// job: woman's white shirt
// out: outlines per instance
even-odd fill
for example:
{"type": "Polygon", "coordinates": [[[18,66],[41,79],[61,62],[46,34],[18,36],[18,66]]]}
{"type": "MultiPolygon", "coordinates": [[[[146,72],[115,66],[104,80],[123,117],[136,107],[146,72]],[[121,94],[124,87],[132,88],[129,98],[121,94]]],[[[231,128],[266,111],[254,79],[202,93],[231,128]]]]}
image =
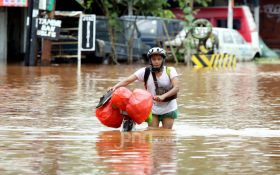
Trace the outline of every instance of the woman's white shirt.
{"type": "MultiPolygon", "coordinates": [[[[160,115],[168,113],[177,109],[177,103],[176,99],[174,99],[168,102],[161,102],[153,101],[153,106],[152,110],[153,114],[160,115]]],[[[175,68],[173,67],[169,67],[170,71],[170,75],[168,75],[166,70],[166,66],[164,66],[162,74],[160,77],[157,77],[158,87],[170,88],[172,85],[171,79],[178,76],[178,75],[175,68]]],[[[147,91],[149,91],[154,97],[156,94],[155,89],[156,89],[153,78],[152,73],[150,73],[150,74],[147,81],[147,91]]],[[[137,79],[140,81],[144,82],[145,67],[143,67],[135,72],[134,75],[136,75],[137,79]]]]}

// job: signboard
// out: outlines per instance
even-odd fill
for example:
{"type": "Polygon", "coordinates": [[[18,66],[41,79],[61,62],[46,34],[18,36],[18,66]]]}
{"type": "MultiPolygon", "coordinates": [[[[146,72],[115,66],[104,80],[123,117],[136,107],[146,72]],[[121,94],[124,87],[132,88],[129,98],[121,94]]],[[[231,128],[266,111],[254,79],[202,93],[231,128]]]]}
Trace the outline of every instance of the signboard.
{"type": "Polygon", "coordinates": [[[81,18],[81,25],[79,30],[81,30],[81,51],[94,51],[95,49],[95,28],[96,22],[95,24],[96,18],[96,16],[94,15],[82,15],[81,18]]]}
{"type": "Polygon", "coordinates": [[[28,0],[0,0],[0,6],[5,6],[20,7],[27,7],[28,5],[28,0]]]}
{"type": "Polygon", "coordinates": [[[36,24],[37,30],[37,35],[38,37],[50,39],[57,40],[59,37],[61,25],[61,20],[50,19],[46,18],[37,18],[37,26],[36,24]]]}

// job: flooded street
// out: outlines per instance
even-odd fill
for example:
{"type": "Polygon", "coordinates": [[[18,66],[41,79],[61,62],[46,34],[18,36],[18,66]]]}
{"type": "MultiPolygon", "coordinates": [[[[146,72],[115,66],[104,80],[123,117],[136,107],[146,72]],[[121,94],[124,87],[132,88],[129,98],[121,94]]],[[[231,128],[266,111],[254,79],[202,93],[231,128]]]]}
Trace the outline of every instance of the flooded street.
{"type": "MultiPolygon", "coordinates": [[[[48,67],[27,67],[20,65],[12,65],[0,64],[0,153],[1,157],[0,166],[0,175],[16,175],[20,174],[37,175],[63,174],[67,175],[88,174],[145,174],[149,175],[158,174],[197,175],[201,174],[214,175],[220,174],[235,175],[275,175],[280,173],[280,62],[274,64],[238,63],[236,68],[226,69],[203,69],[197,70],[181,65],[176,66],[177,71],[180,75],[180,90],[178,99],[179,111],[179,117],[176,121],[172,131],[166,130],[147,130],[147,124],[138,125],[135,132],[121,132],[117,129],[109,128],[102,125],[95,116],[95,107],[106,89],[144,65],[82,65],[81,70],[77,70],[76,65],[59,65],[48,67]]],[[[144,87],[143,83],[137,82],[127,88],[131,90],[144,87]]]]}

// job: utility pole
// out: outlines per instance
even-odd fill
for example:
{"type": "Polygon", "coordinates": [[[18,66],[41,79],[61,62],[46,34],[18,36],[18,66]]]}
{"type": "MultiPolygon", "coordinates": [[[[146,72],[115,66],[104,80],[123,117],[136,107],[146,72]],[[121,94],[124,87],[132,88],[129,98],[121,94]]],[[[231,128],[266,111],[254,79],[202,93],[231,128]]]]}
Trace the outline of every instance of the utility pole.
{"type": "Polygon", "coordinates": [[[35,66],[36,62],[37,52],[37,44],[36,25],[36,19],[38,15],[39,11],[38,8],[39,4],[39,0],[29,0],[28,4],[28,8],[27,33],[26,47],[25,64],[27,66],[35,66]]]}
{"type": "MultiPolygon", "coordinates": [[[[188,67],[192,66],[191,65],[191,59],[193,52],[193,51],[190,45],[191,45],[189,41],[187,41],[187,43],[184,42],[184,45],[188,44],[187,45],[187,47],[184,54],[184,64],[187,64],[188,67]]],[[[191,9],[191,14],[193,13],[193,9],[194,1],[192,0],[186,0],[185,3],[187,8],[189,6],[191,9]]],[[[186,37],[187,40],[191,40],[190,39],[189,35],[190,36],[191,35],[190,32],[187,32],[186,37]]],[[[172,51],[172,53],[175,59],[176,55],[174,52],[175,51],[172,51]]],[[[190,26],[192,22],[193,21],[188,21],[188,25],[190,26]]],[[[170,48],[173,50],[172,47],[170,48]]],[[[190,15],[189,13],[188,15],[190,15]]],[[[177,61],[177,58],[176,59],[177,61]]]]}
{"type": "MultiPolygon", "coordinates": [[[[50,65],[51,61],[51,55],[52,57],[51,53],[52,41],[49,39],[45,39],[45,37],[42,41],[42,47],[41,64],[42,66],[46,66],[50,65]]],[[[47,3],[47,5],[49,9],[47,10],[47,14],[48,18],[54,18],[55,8],[56,1],[54,0],[48,0],[47,3]]]]}
{"type": "Polygon", "coordinates": [[[33,0],[29,0],[28,3],[28,10],[27,25],[27,31],[26,38],[27,36],[26,43],[25,57],[24,62],[25,66],[29,66],[29,60],[30,44],[31,29],[32,21],[32,16],[33,4],[33,0]]]}
{"type": "Polygon", "coordinates": [[[227,24],[227,28],[232,29],[233,27],[233,5],[234,7],[233,3],[234,5],[234,0],[228,0],[228,15],[227,24]]]}
{"type": "Polygon", "coordinates": [[[259,0],[254,0],[254,16],[257,27],[257,31],[259,32],[259,20],[260,22],[259,18],[260,10],[259,0]]]}
{"type": "Polygon", "coordinates": [[[128,3],[128,15],[131,16],[133,15],[133,2],[132,1],[134,0],[129,0],[128,3]]]}

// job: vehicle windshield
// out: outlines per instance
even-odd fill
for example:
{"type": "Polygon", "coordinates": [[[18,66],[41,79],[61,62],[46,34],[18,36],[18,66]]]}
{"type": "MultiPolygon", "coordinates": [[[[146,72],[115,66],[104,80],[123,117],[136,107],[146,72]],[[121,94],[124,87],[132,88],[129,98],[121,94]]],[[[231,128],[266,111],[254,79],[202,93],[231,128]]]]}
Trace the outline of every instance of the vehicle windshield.
{"type": "MultiPolygon", "coordinates": [[[[103,18],[101,19],[97,18],[96,23],[96,38],[101,39],[105,41],[110,41],[110,38],[108,30],[108,20],[103,18]]],[[[118,26],[114,28],[115,35],[116,39],[115,37],[117,43],[123,43],[123,45],[126,41],[125,34],[124,30],[125,31],[123,22],[120,22],[118,26]]]]}
{"type": "Polygon", "coordinates": [[[238,32],[234,32],[233,35],[234,40],[236,44],[245,44],[245,40],[243,38],[238,32]]]}
{"type": "Polygon", "coordinates": [[[138,20],[137,23],[136,23],[139,30],[142,34],[155,35],[157,31],[156,32],[157,28],[157,21],[155,20],[138,20]]]}

